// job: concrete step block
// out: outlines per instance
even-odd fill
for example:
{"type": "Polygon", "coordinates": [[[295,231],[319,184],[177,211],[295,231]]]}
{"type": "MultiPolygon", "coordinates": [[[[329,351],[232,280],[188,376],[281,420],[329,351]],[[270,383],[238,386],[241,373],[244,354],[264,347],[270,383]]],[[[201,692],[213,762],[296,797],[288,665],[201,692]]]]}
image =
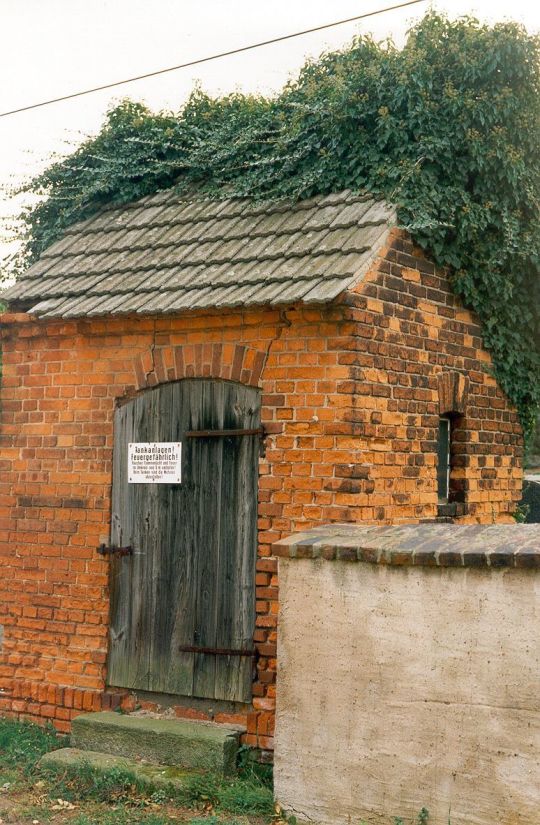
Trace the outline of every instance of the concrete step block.
{"type": "Polygon", "coordinates": [[[72,725],[71,746],[81,750],[99,752],[162,765],[217,771],[227,775],[235,772],[240,735],[243,729],[209,722],[175,719],[154,718],[145,716],[119,714],[115,712],[100,712],[80,715],[73,719],[72,725]]]}
{"type": "Polygon", "coordinates": [[[98,773],[106,773],[113,769],[117,769],[128,772],[133,775],[142,786],[170,791],[181,789],[186,779],[200,772],[186,769],[180,769],[169,766],[136,761],[128,758],[94,751],[83,750],[76,748],[64,748],[46,753],[39,761],[39,766],[45,769],[61,772],[70,768],[80,769],[87,767],[98,773]]]}

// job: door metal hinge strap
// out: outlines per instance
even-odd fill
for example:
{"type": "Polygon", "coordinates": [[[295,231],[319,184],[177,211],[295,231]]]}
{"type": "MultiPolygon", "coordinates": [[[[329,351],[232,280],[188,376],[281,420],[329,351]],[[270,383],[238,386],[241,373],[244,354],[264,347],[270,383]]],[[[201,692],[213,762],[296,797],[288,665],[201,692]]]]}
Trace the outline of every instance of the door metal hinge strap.
{"type": "Polygon", "coordinates": [[[257,436],[262,437],[265,435],[265,431],[263,427],[251,429],[236,429],[214,430],[208,430],[188,431],[184,434],[186,438],[209,437],[226,437],[257,436]]]}
{"type": "Polygon", "coordinates": [[[179,646],[178,649],[181,652],[205,654],[247,657],[255,658],[258,654],[257,649],[247,650],[237,649],[217,648],[193,646],[179,646]]]}
{"type": "Polygon", "coordinates": [[[103,556],[108,555],[115,555],[122,556],[133,555],[133,547],[131,546],[120,547],[114,546],[108,546],[103,543],[97,547],[97,552],[103,556]]]}

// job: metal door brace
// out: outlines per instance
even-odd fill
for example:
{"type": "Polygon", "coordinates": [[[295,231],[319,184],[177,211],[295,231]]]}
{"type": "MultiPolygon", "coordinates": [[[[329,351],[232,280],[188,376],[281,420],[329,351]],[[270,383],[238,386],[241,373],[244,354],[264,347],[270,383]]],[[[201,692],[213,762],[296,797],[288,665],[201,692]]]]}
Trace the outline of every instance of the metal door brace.
{"type": "Polygon", "coordinates": [[[230,437],[253,436],[257,435],[261,438],[265,436],[265,431],[263,427],[251,429],[236,429],[214,430],[206,430],[188,431],[184,434],[186,438],[192,438],[221,437],[230,437]]]}
{"type": "Polygon", "coordinates": [[[247,657],[256,658],[259,652],[255,649],[248,650],[242,649],[237,649],[217,648],[193,646],[179,646],[178,649],[181,652],[205,654],[231,656],[247,657]]]}
{"type": "Polygon", "coordinates": [[[131,546],[120,547],[112,545],[108,546],[103,543],[97,547],[97,552],[103,556],[110,555],[124,556],[133,555],[133,547],[131,546]]]}

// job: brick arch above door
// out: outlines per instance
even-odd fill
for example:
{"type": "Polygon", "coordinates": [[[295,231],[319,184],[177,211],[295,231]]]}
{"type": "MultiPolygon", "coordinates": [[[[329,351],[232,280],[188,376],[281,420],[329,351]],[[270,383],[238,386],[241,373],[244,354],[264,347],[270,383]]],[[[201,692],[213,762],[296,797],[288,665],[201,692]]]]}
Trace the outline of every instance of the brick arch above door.
{"type": "Polygon", "coordinates": [[[236,381],[252,387],[259,387],[263,368],[267,357],[267,352],[243,345],[226,343],[196,343],[198,344],[172,345],[155,348],[142,355],[137,356],[134,362],[135,389],[140,390],[160,384],[185,378],[217,378],[236,381]]]}

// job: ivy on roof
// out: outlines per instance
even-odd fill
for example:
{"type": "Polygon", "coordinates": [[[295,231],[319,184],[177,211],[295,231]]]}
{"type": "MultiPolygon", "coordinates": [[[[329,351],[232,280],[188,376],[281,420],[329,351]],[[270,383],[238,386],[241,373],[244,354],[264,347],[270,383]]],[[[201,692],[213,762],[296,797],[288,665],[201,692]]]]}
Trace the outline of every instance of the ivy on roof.
{"type": "Polygon", "coordinates": [[[407,44],[400,52],[390,43],[379,44],[360,37],[350,47],[307,63],[298,77],[273,98],[234,94],[215,100],[197,89],[179,114],[153,113],[140,104],[126,100],[110,112],[100,133],[29,183],[28,190],[44,197],[24,215],[27,233],[23,261],[27,266],[71,224],[89,216],[107,204],[127,202],[175,184],[182,191],[203,190],[217,197],[231,194],[261,198],[302,198],[346,189],[367,190],[397,205],[400,223],[439,265],[451,267],[453,288],[482,319],[485,346],[492,352],[497,380],[519,410],[524,428],[529,429],[540,401],[540,104],[539,39],[512,22],[486,27],[470,17],[453,21],[431,12],[409,32],[407,44]]]}

